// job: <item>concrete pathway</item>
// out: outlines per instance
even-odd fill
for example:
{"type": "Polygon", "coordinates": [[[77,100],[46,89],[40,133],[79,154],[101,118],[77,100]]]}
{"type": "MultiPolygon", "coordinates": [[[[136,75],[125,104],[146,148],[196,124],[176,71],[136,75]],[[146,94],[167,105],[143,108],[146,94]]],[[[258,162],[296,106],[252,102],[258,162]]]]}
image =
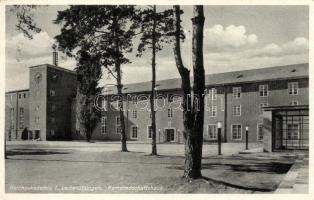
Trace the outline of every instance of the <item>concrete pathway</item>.
{"type": "Polygon", "coordinates": [[[309,187],[309,160],[308,155],[305,154],[301,155],[303,154],[299,155],[298,154],[298,158],[288,172],[280,184],[275,192],[275,193],[282,194],[304,194],[308,193],[309,187]]]}

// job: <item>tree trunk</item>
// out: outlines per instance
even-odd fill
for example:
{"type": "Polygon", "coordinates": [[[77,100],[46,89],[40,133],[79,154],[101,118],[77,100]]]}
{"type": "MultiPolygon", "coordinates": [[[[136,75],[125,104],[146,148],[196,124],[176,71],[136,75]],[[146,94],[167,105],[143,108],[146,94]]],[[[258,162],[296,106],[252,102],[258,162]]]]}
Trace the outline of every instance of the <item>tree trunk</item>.
{"type": "Polygon", "coordinates": [[[193,70],[194,74],[193,97],[191,97],[191,91],[189,70],[183,66],[180,48],[180,33],[181,29],[180,22],[180,6],[174,6],[175,16],[175,38],[174,53],[176,64],[182,80],[181,85],[183,99],[182,103],[183,109],[183,118],[184,128],[183,132],[185,143],[185,162],[184,177],[189,178],[201,178],[201,165],[202,153],[203,131],[204,109],[204,98],[203,94],[205,86],[205,78],[203,62],[203,29],[204,21],[203,6],[194,6],[194,18],[192,19],[193,25],[193,70]]]}
{"type": "Polygon", "coordinates": [[[154,5],[153,8],[154,15],[153,17],[153,21],[152,40],[152,86],[150,99],[151,111],[151,121],[152,139],[152,155],[157,155],[156,135],[156,115],[154,102],[155,98],[156,76],[156,60],[155,62],[156,56],[156,17],[155,19],[156,11],[156,5],[154,5]]]}

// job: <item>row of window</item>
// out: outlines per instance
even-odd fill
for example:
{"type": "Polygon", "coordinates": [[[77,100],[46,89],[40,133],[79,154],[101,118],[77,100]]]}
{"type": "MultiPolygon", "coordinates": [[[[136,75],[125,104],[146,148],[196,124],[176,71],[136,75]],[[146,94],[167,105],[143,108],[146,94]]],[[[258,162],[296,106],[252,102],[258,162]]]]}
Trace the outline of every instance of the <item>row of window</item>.
{"type": "MultiPolygon", "coordinates": [[[[168,108],[168,110],[167,114],[168,118],[173,118],[173,109],[172,108],[168,108]]],[[[132,110],[132,117],[133,119],[137,119],[138,117],[137,110],[132,110]]],[[[151,117],[151,112],[150,114],[150,119],[151,117]]]]}
{"type": "MultiPolygon", "coordinates": [[[[292,140],[300,139],[299,138],[299,124],[295,123],[291,124],[287,124],[287,139],[292,140]]],[[[232,124],[231,127],[231,139],[234,140],[242,140],[242,124],[232,124]]],[[[218,138],[217,135],[217,128],[216,124],[209,124],[207,128],[207,138],[212,140],[216,140],[218,138]]],[[[107,117],[102,117],[101,120],[101,133],[103,134],[107,134],[107,117]]],[[[262,127],[262,123],[258,123],[257,126],[257,138],[259,141],[263,140],[262,127]]],[[[137,139],[138,137],[138,126],[132,126],[131,129],[131,138],[133,139],[137,139]]],[[[116,134],[120,134],[121,132],[121,128],[120,117],[116,117],[116,134]]],[[[147,136],[149,139],[152,138],[152,129],[150,125],[148,125],[147,128],[147,136]]]]}

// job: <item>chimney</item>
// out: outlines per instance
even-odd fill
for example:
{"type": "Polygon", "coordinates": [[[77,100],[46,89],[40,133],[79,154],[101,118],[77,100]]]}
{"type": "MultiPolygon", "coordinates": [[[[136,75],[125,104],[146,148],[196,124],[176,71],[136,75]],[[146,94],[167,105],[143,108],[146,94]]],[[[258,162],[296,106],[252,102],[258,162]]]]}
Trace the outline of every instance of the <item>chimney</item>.
{"type": "Polygon", "coordinates": [[[56,50],[56,45],[54,44],[52,45],[53,53],[53,65],[58,66],[58,54],[56,50]]]}

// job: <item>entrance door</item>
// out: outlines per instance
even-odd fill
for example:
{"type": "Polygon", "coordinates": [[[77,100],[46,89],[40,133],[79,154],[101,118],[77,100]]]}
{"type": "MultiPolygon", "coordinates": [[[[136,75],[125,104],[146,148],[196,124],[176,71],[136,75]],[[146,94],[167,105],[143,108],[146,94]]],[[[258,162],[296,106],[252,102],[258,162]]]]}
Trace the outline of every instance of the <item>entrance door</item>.
{"type": "Polygon", "coordinates": [[[174,142],[175,141],[174,130],[175,129],[165,129],[166,135],[166,141],[169,142],[174,142]]]}
{"type": "Polygon", "coordinates": [[[40,130],[35,130],[35,138],[33,139],[37,139],[40,138],[40,130]]]}

